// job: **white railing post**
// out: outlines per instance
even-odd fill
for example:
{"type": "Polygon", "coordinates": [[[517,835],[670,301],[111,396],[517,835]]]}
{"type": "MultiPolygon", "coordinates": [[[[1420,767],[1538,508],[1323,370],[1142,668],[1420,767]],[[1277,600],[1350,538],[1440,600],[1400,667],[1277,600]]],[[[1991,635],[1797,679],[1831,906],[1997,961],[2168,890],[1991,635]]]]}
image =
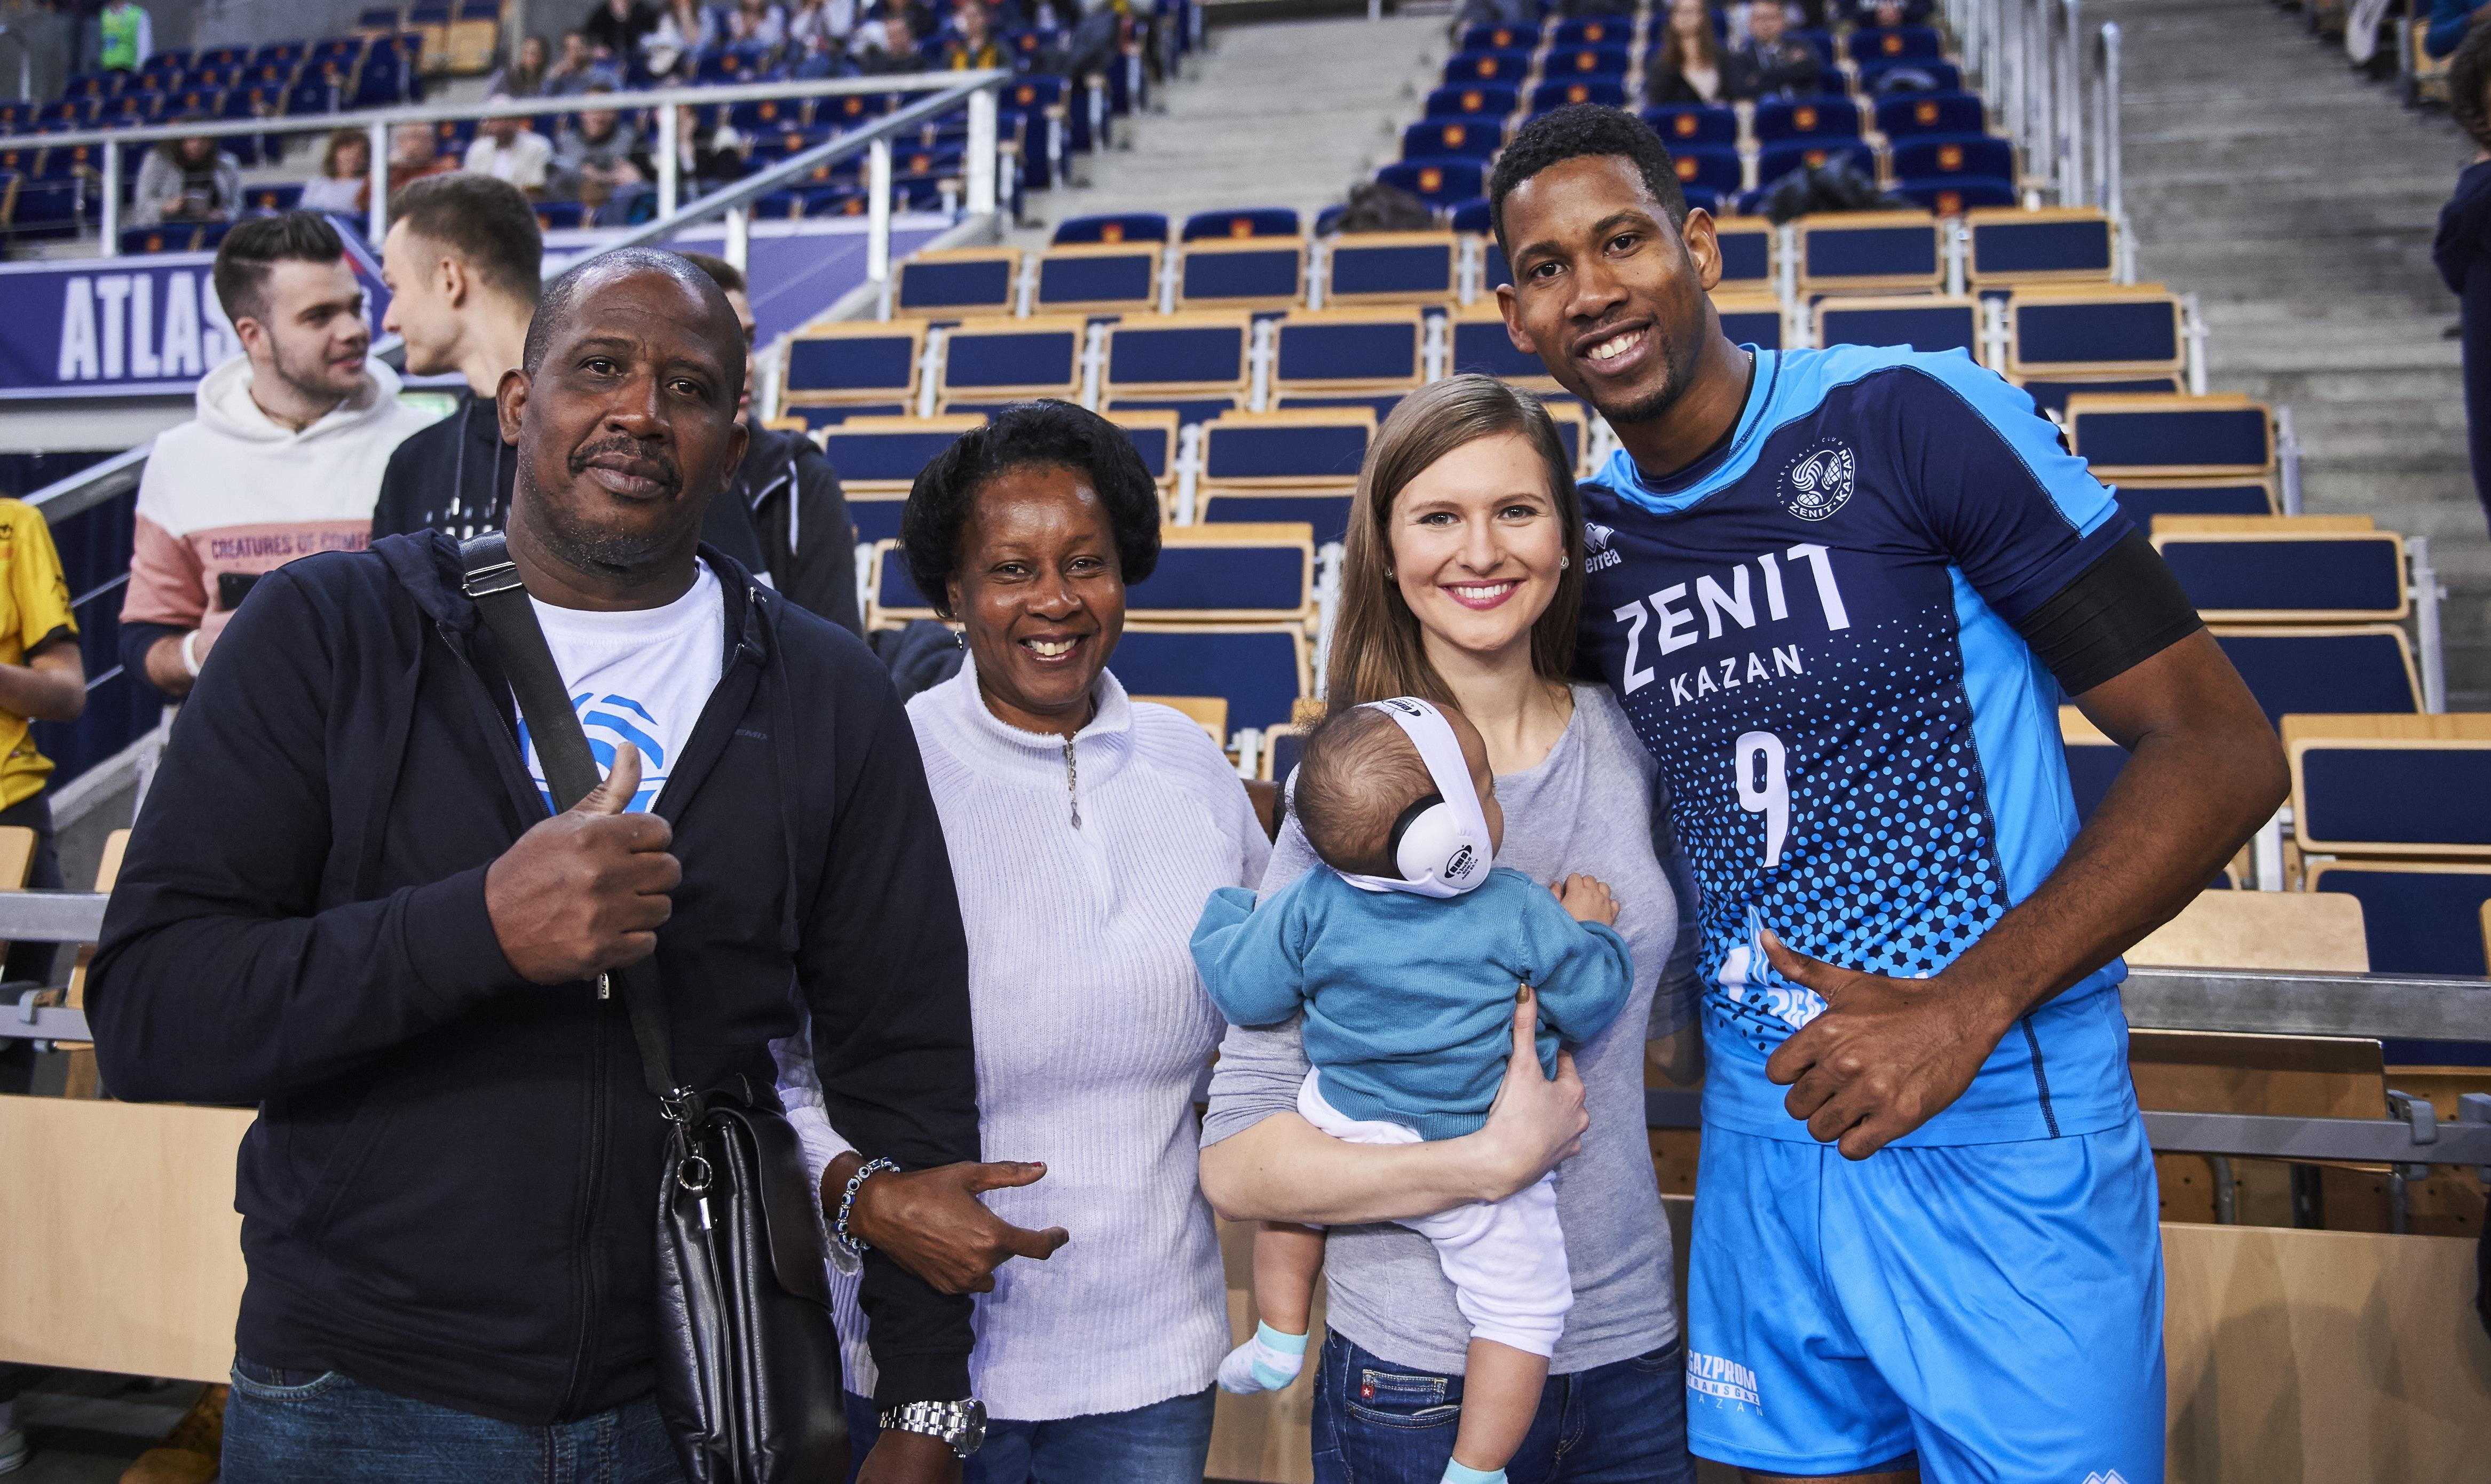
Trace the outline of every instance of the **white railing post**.
{"type": "Polygon", "coordinates": [[[2255,888],[2264,891],[2280,891],[2286,888],[2282,844],[2286,820],[2290,812],[2288,805],[2258,829],[2252,840],[2252,857],[2255,875],[2255,888]]]}
{"type": "Polygon", "coordinates": [[[1311,312],[1325,308],[1328,295],[1331,259],[1331,243],[1318,237],[1309,247],[1307,270],[1307,307],[1311,312]]]}
{"type": "Polygon", "coordinates": [[[367,192],[369,200],[367,215],[368,242],[375,250],[382,248],[389,225],[389,174],[388,154],[390,126],[376,119],[367,126],[367,192]]]}
{"type": "Polygon", "coordinates": [[[1198,487],[1201,471],[1202,425],[1198,423],[1186,423],[1180,427],[1176,454],[1175,523],[1182,525],[1195,524],[1198,516],[1198,487]]]}
{"type": "MultiPolygon", "coordinates": [[[[867,281],[887,290],[891,278],[892,217],[893,210],[892,153],[888,137],[875,138],[868,147],[867,173],[868,211],[867,281]]],[[[882,296],[881,320],[890,318],[888,292],[882,296]]]]}
{"type": "Polygon", "coordinates": [[[680,191],[680,126],[679,109],[671,104],[657,109],[657,198],[656,211],[659,218],[670,216],[677,210],[680,191]]]}
{"type": "Polygon", "coordinates": [[[1997,299],[1982,300],[1982,342],[1984,363],[1992,370],[2005,376],[2008,361],[2009,337],[2005,302],[1997,299]]]}
{"type": "Polygon", "coordinates": [[[948,329],[938,327],[927,331],[920,366],[917,416],[926,419],[934,416],[948,352],[948,329]]]}
{"type": "Polygon", "coordinates": [[[2430,556],[2428,537],[2415,537],[2406,538],[2412,597],[2417,620],[2418,648],[2423,693],[2423,712],[2433,714],[2445,713],[2447,705],[2441,603],[2447,593],[2439,582],[2430,556]]]}
{"type": "Polygon", "coordinates": [[[1081,373],[1080,406],[1095,411],[1099,407],[1109,326],[1104,322],[1092,322],[1086,329],[1080,362],[1081,373]]]}
{"type": "Polygon", "coordinates": [[[2099,149],[2102,185],[2102,207],[2116,221],[2124,218],[2122,138],[2122,30],[2116,22],[2106,22],[2100,30],[2101,54],[2099,86],[2103,103],[2103,124],[2099,149]]]}
{"type": "Polygon", "coordinates": [[[2203,396],[2208,393],[2209,385],[2206,347],[2208,329],[2202,317],[2197,294],[2183,295],[2183,333],[2186,346],[2186,368],[2187,390],[2191,395],[2203,396]]]}
{"type": "Polygon", "coordinates": [[[101,220],[102,251],[105,257],[119,256],[120,194],[122,146],[107,140],[103,146],[101,220]]]}
{"type": "Polygon", "coordinates": [[[2061,42],[2060,107],[2057,114],[2060,142],[2060,205],[2081,206],[2087,203],[2087,185],[2083,167],[2083,47],[2081,42],[2081,0],[2064,0],[2066,30],[2061,42]]]}
{"type": "Polygon", "coordinates": [[[750,213],[747,207],[739,206],[728,209],[724,218],[724,250],[722,255],[728,263],[740,272],[747,271],[749,262],[750,213]]]}
{"type": "Polygon", "coordinates": [[[973,215],[991,214],[996,210],[997,189],[997,94],[991,87],[972,95],[968,102],[968,136],[965,160],[966,210],[973,215]]]}
{"type": "Polygon", "coordinates": [[[1275,354],[1276,322],[1269,318],[1254,321],[1250,345],[1251,373],[1248,410],[1257,413],[1269,410],[1270,385],[1273,376],[1275,354]]]}
{"type": "Polygon", "coordinates": [[[2282,514],[2299,516],[2302,511],[2301,472],[2301,448],[2295,429],[2292,409],[2287,404],[2279,404],[2274,408],[2276,447],[2282,514]]]}

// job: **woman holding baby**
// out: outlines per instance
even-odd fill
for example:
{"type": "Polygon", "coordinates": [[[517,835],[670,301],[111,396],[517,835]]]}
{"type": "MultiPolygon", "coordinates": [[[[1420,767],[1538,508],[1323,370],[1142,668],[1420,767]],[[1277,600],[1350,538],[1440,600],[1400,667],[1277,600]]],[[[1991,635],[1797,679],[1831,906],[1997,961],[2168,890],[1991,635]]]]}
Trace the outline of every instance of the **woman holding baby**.
{"type": "MultiPolygon", "coordinates": [[[[1317,1480],[1437,1484],[1451,1472],[1472,1329],[1427,1237],[1400,1223],[1535,1188],[1551,1164],[1534,1139],[1553,1103],[1579,1092],[1590,1121],[1553,1187],[1573,1299],[1550,1355],[1538,1411],[1505,1467],[1514,1483],[1692,1481],[1685,1439],[1684,1355],[1672,1295],[1672,1254],[1643,1124],[1646,1058],[1683,1077],[1692,1071],[1694,983],[1664,856],[1675,857],[1664,829],[1656,847],[1656,769],[1605,686],[1568,683],[1586,549],[1571,473],[1554,425],[1536,400],[1487,377],[1461,375],[1427,385],[1404,399],[1376,436],[1353,509],[1328,686],[1333,709],[1408,695],[1458,713],[1483,751],[1502,828],[1494,862],[1550,886],[1581,874],[1606,886],[1633,972],[1624,1007],[1544,1080],[1530,1057],[1516,1057],[1495,1113],[1476,1135],[1414,1144],[1352,1144],[1322,1131],[1300,1111],[1308,1066],[1301,1022],[1230,1030],[1214,1075],[1200,1168],[1205,1194],[1230,1218],[1324,1225],[1329,1334],[1315,1356],[1314,1465],[1317,1480]]],[[[1286,1338],[1306,1333],[1305,1318],[1265,1297],[1261,1336],[1221,1378],[1242,1387],[1284,1382],[1295,1368],[1286,1338]]],[[[1260,883],[1264,902],[1321,862],[1293,817],[1260,883]]]]}

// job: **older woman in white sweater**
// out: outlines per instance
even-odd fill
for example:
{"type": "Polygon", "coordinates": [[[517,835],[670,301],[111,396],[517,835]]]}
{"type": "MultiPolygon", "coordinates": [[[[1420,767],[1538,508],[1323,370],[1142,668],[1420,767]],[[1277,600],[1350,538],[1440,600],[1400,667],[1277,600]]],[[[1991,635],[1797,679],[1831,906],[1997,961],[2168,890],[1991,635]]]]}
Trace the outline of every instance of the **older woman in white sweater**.
{"type": "MultiPolygon", "coordinates": [[[[1198,1187],[1194,1091],[1225,1029],[1192,967],[1187,937],[1210,890],[1258,881],[1270,847],[1238,776],[1200,727],[1173,710],[1129,699],[1106,665],[1121,634],[1127,584],[1147,577],[1158,555],[1158,492],[1128,440],[1104,420],[1065,402],[1011,406],[930,463],[918,479],[902,522],[905,550],[918,587],[963,626],[968,659],[957,677],[916,697],[908,707],[950,850],[968,944],[984,1157],[1032,1163],[1026,1182],[986,1192],[994,1216],[1022,1229],[1058,1229],[1070,1238],[1044,1262],[1006,1264],[979,1301],[972,1379],[988,1416],[984,1446],[963,1466],[971,1484],[1198,1484],[1210,1442],[1214,1377],[1231,1337],[1213,1215],[1198,1187]]],[[[806,1141],[834,1225],[855,1158],[823,1120],[802,1056],[782,1053],[783,1091],[806,1141]]],[[[853,1281],[835,1277],[859,1459],[880,1423],[865,1400],[874,1382],[853,1281]]]]}

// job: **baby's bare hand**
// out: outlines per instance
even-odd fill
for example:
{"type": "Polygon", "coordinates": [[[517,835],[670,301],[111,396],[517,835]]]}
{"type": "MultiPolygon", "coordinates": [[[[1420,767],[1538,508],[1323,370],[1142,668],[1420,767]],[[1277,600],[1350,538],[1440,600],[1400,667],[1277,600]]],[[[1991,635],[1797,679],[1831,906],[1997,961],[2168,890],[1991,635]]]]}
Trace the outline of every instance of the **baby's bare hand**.
{"type": "Polygon", "coordinates": [[[1605,884],[1588,874],[1573,874],[1552,887],[1562,906],[1578,921],[1614,925],[1620,909],[1605,884]]]}

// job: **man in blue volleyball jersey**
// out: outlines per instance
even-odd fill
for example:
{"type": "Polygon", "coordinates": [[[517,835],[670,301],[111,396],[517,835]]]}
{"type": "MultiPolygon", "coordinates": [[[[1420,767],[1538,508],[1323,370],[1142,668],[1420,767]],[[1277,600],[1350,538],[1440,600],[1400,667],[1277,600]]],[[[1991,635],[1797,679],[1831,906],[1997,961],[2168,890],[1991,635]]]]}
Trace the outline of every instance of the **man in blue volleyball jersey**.
{"type": "Polygon", "coordinates": [[[1664,770],[1698,884],[1709,1059],[1689,1307],[1689,1430],[1696,1451],[1762,1477],[2153,1484],[2163,1476],[2161,1281],[2153,1166],[2125,1067],[2118,953],[2182,908],[2285,797],[2286,772],[2274,734],[2162,563],[2022,393],[1962,355],[1849,347],[1774,353],[1729,342],[1706,295],[1721,272],[1711,218],[1686,206],[1657,137],[1621,110],[1572,107],[1533,122],[1503,153],[1489,193],[1514,282],[1498,292],[1512,340],[1610,422],[1624,447],[1588,484],[1583,645],[1664,770]],[[2078,829],[2056,727],[2059,689],[2132,754],[2107,800],[2078,829]]]}

